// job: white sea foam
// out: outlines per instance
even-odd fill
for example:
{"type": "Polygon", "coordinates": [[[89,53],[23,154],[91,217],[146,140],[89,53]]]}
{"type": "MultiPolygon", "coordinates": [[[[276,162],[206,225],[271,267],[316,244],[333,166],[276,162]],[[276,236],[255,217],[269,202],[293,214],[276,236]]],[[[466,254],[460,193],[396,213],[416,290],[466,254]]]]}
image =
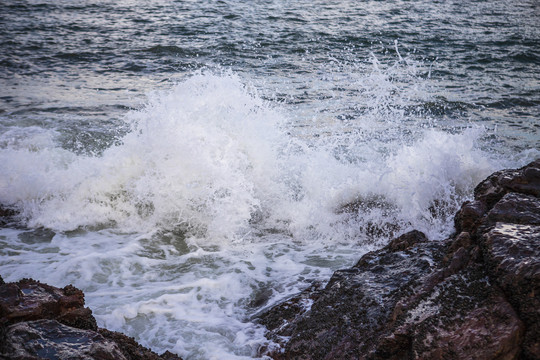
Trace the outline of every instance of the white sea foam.
{"type": "MultiPolygon", "coordinates": [[[[98,157],[76,155],[55,145],[48,133],[32,133],[24,140],[6,141],[17,136],[5,132],[3,142],[8,145],[0,151],[4,171],[0,175],[0,203],[17,208],[30,227],[43,226],[60,232],[90,226],[112,226],[119,231],[144,233],[179,227],[207,241],[237,241],[254,232],[271,229],[293,234],[296,240],[320,236],[340,241],[345,235],[336,230],[350,215],[338,210],[348,203],[378,198],[380,206],[368,208],[369,213],[356,214],[368,219],[379,211],[392,215],[392,221],[424,228],[433,227],[434,218],[442,219],[432,234],[448,231],[445,216],[453,211],[470,191],[471,187],[494,168],[493,163],[475,144],[482,131],[474,129],[452,134],[407,123],[399,103],[412,99],[410,83],[398,100],[389,99],[399,85],[388,80],[388,75],[378,68],[363,81],[356,79],[358,86],[371,89],[360,93],[358,102],[371,104],[359,118],[346,124],[347,132],[338,124],[326,124],[327,131],[315,141],[302,139],[288,134],[295,120],[291,114],[264,101],[234,74],[198,73],[169,90],[150,94],[146,106],[127,115],[132,131],[98,157]],[[438,207],[439,214],[432,211],[437,203],[438,207]]],[[[372,223],[389,219],[369,219],[372,223]]]]}
{"type": "Polygon", "coordinates": [[[7,281],[29,276],[61,287],[70,282],[82,289],[100,324],[129,334],[157,351],[171,350],[186,358],[217,359],[253,358],[264,340],[264,328],[249,321],[253,314],[309,285],[310,281],[326,279],[337,268],[346,266],[393,235],[415,227],[426,232],[434,240],[451,232],[451,216],[461,201],[470,196],[473,186],[499,165],[476,145],[484,131],[480,128],[449,132],[412,122],[398,105],[392,110],[389,86],[374,81],[371,73],[364,83],[359,77],[354,84],[372,89],[359,93],[358,103],[372,101],[376,94],[381,104],[364,108],[357,118],[344,124],[322,123],[313,127],[319,136],[294,136],[295,111],[265,102],[236,75],[199,72],[168,90],[150,94],[145,106],[126,115],[132,131],[97,157],[77,155],[56,145],[54,132],[28,129],[24,137],[21,129],[3,134],[0,140],[0,203],[18,209],[30,230],[0,229],[0,270],[7,281]]]}

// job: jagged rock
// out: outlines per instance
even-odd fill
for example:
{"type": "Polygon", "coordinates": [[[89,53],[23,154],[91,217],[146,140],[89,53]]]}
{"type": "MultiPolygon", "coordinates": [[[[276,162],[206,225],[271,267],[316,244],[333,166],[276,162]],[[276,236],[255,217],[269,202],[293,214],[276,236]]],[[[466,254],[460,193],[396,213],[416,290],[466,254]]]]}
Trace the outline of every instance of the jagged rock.
{"type": "Polygon", "coordinates": [[[130,337],[118,332],[110,331],[106,329],[99,329],[99,334],[117,344],[126,358],[129,360],[143,359],[148,360],[181,360],[181,358],[176,355],[169,352],[168,351],[161,355],[158,355],[146,348],[136,342],[134,338],[130,337]]]}
{"type": "Polygon", "coordinates": [[[28,321],[40,319],[55,319],[64,324],[82,329],[97,330],[97,325],[90,309],[84,307],[84,294],[78,289],[70,285],[62,289],[58,288],[30,279],[23,279],[16,283],[10,283],[0,286],[0,324],[4,325],[24,321],[28,321]]]}
{"type": "Polygon", "coordinates": [[[455,236],[444,241],[430,241],[422,234],[416,231],[402,235],[384,248],[367,254],[353,268],[336,271],[324,289],[310,289],[263,314],[259,320],[269,328],[268,337],[280,345],[282,349],[265,351],[274,359],[529,359],[540,359],[540,247],[540,159],[520,169],[498,171],[476,186],[474,200],[464,204],[455,218],[457,232],[455,236]]]}
{"type": "MultiPolygon", "coordinates": [[[[497,223],[494,228],[483,236],[487,261],[490,266],[492,276],[505,293],[527,327],[524,342],[524,355],[531,359],[540,359],[540,259],[540,226],[502,223],[497,223]]],[[[540,206],[537,206],[537,214],[540,214],[540,206]]]]}
{"type": "Polygon", "coordinates": [[[540,212],[537,210],[540,209],[540,199],[533,196],[515,193],[508,193],[498,202],[497,202],[489,212],[485,220],[484,225],[493,225],[499,222],[503,223],[518,224],[540,225],[540,212]]]}
{"type": "Polygon", "coordinates": [[[14,210],[7,208],[4,207],[0,205],[0,217],[8,217],[16,215],[16,213],[14,210]]]}
{"type": "Polygon", "coordinates": [[[531,195],[537,198],[540,197],[540,159],[538,159],[520,169],[514,170],[503,170],[496,172],[480,183],[474,190],[474,201],[465,203],[455,216],[455,224],[457,233],[464,231],[471,233],[475,232],[480,222],[488,211],[508,193],[513,192],[527,195],[531,195]]]}
{"type": "Polygon", "coordinates": [[[55,320],[37,320],[20,322],[7,327],[2,349],[2,353],[12,359],[65,359],[90,360],[94,359],[111,360],[127,360],[120,350],[115,342],[106,339],[95,331],[78,329],[64,325],[55,320]]]}
{"type": "Polygon", "coordinates": [[[13,222],[13,221],[17,214],[17,212],[11,209],[4,207],[0,203],[0,225],[5,225],[10,223],[13,222]]]}
{"type": "MultiPolygon", "coordinates": [[[[483,207],[484,211],[480,215],[471,231],[474,240],[482,249],[490,278],[502,289],[520,318],[525,323],[526,327],[523,343],[523,359],[540,359],[540,274],[540,159],[518,170],[502,170],[490,176],[475,188],[475,199],[472,204],[477,207],[483,207]]],[[[465,204],[456,217],[456,223],[467,218],[463,218],[464,210],[471,204],[465,204]]]]}
{"type": "Polygon", "coordinates": [[[177,356],[168,352],[160,356],[136,343],[134,339],[119,333],[98,328],[90,309],[84,307],[84,295],[82,291],[70,285],[61,289],[30,279],[24,279],[15,283],[5,283],[0,280],[0,359],[82,359],[159,360],[182,360],[177,356]]]}
{"type": "MultiPolygon", "coordinates": [[[[272,338],[275,342],[282,336],[290,336],[284,347],[284,352],[275,352],[270,355],[276,359],[395,359],[420,358],[424,359],[461,358],[494,359],[498,356],[511,358],[520,351],[516,341],[522,337],[523,325],[500,291],[492,286],[482,268],[478,266],[468,266],[472,257],[464,248],[460,248],[444,266],[438,267],[443,261],[447,244],[440,242],[427,242],[423,234],[416,232],[407,234],[395,240],[385,248],[365,255],[353,268],[335,272],[327,286],[319,293],[310,310],[297,317],[284,316],[287,320],[278,326],[272,324],[275,330],[272,338]]],[[[267,313],[262,322],[270,317],[267,313]]]]}
{"type": "Polygon", "coordinates": [[[314,301],[318,298],[322,288],[322,283],[315,283],[303,292],[292,298],[277,305],[278,311],[265,312],[257,316],[264,323],[267,328],[272,330],[279,329],[280,335],[283,336],[290,336],[290,329],[286,326],[307,311],[309,311],[314,301]]]}

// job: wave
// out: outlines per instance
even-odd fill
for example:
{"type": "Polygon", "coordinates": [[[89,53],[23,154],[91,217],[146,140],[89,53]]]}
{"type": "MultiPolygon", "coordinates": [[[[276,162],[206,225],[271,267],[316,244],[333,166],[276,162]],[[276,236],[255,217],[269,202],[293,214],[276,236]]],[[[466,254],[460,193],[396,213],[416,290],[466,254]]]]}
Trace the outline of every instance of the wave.
{"type": "MultiPolygon", "coordinates": [[[[2,149],[0,155],[3,165],[1,203],[17,209],[28,226],[67,231],[82,227],[111,226],[121,231],[149,231],[156,228],[181,228],[207,238],[222,239],[240,238],[251,232],[271,229],[295,234],[301,238],[312,236],[337,237],[331,234],[354,218],[361,223],[364,217],[370,217],[375,209],[365,209],[362,214],[343,213],[337,210],[362,198],[380,196],[389,204],[386,214],[392,213],[392,220],[402,226],[416,226],[434,221],[433,207],[436,202],[448,204],[450,213],[469,192],[473,185],[494,168],[487,155],[475,147],[475,142],[481,134],[480,130],[468,130],[454,135],[433,129],[425,130],[413,144],[400,143],[388,156],[368,148],[380,145],[380,133],[389,132],[385,124],[371,123],[369,136],[364,136],[362,144],[348,143],[349,158],[336,153],[335,143],[353,141],[350,135],[332,133],[315,143],[288,134],[294,124],[286,111],[262,99],[236,75],[199,72],[169,90],[151,93],[142,110],[129,112],[125,118],[132,130],[117,145],[105,150],[100,157],[76,155],[55,145],[51,132],[33,130],[2,149]]],[[[3,138],[14,137],[13,133],[4,133],[3,138]]],[[[384,224],[389,219],[377,219],[384,224]]],[[[385,107],[384,119],[389,116],[385,107]]],[[[360,127],[366,131],[366,122],[360,127]]]]}

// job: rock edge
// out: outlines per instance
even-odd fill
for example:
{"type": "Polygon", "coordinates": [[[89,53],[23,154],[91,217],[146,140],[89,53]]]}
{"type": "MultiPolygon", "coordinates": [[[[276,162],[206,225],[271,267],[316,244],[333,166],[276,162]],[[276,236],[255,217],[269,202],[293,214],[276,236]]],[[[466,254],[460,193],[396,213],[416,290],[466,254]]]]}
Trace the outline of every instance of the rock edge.
{"type": "Polygon", "coordinates": [[[134,339],[123,334],[98,327],[90,309],[84,306],[84,293],[70,284],[61,289],[30,279],[23,279],[17,282],[7,283],[0,277],[0,359],[21,360],[48,359],[75,359],[88,360],[92,359],[113,360],[181,360],[181,358],[169,352],[159,355],[137,343],[134,339]]]}

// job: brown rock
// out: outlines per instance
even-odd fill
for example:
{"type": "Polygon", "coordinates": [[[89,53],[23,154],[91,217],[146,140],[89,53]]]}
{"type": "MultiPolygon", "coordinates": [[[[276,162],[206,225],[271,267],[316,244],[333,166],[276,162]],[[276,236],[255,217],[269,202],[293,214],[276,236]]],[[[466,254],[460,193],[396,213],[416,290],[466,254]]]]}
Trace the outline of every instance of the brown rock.
{"type": "Polygon", "coordinates": [[[540,226],[498,223],[493,229],[484,235],[483,239],[485,243],[485,254],[492,276],[505,293],[516,310],[527,326],[527,330],[525,334],[524,351],[525,358],[540,359],[540,271],[540,226]]]}
{"type": "Polygon", "coordinates": [[[167,351],[163,354],[161,356],[137,343],[134,338],[130,337],[118,332],[110,331],[106,329],[99,329],[99,334],[117,344],[126,358],[128,360],[135,360],[139,359],[152,360],[182,360],[178,356],[167,351]]]}
{"type": "Polygon", "coordinates": [[[487,212],[508,193],[518,193],[535,197],[540,197],[540,158],[533,162],[517,170],[503,170],[496,172],[480,183],[474,190],[474,201],[464,203],[458,212],[455,217],[455,226],[458,233],[464,231],[474,234],[487,212]]]}
{"type": "MultiPolygon", "coordinates": [[[[470,253],[462,247],[457,250],[445,266],[443,261],[445,246],[443,242],[413,241],[411,246],[395,246],[403,243],[406,238],[421,240],[422,236],[412,233],[382,249],[368,254],[353,268],[336,272],[326,287],[317,294],[310,309],[293,315],[287,312],[283,317],[288,319],[270,333],[274,340],[284,336],[291,336],[281,350],[269,354],[275,359],[393,359],[398,360],[410,358],[431,359],[513,359],[519,354],[523,331],[523,324],[498,288],[492,286],[483,267],[472,260],[470,253]]],[[[278,317],[283,308],[279,307],[271,311],[274,317],[278,317]]],[[[295,305],[288,301],[287,310],[295,309],[295,305]]]]}
{"type": "Polygon", "coordinates": [[[75,360],[90,360],[94,359],[109,360],[127,360],[115,343],[106,339],[95,331],[78,329],[64,325],[54,320],[37,320],[20,322],[7,327],[2,347],[0,349],[1,353],[13,360],[20,359],[42,359],[75,360]]]}
{"type": "MultiPolygon", "coordinates": [[[[386,324],[390,321],[394,307],[401,296],[411,295],[419,280],[433,270],[432,265],[435,259],[442,257],[442,244],[425,242],[426,238],[422,233],[414,232],[405,235],[382,250],[366,254],[355,267],[335,272],[327,286],[314,297],[307,294],[298,298],[313,298],[313,305],[306,311],[291,316],[290,310],[301,306],[288,303],[286,309],[279,307],[270,312],[274,316],[262,315],[263,323],[269,318],[287,318],[273,333],[275,339],[289,335],[291,339],[285,344],[285,352],[276,352],[271,355],[277,359],[349,359],[362,358],[375,348],[376,339],[384,333],[386,324]]],[[[399,338],[398,343],[407,342],[407,339],[399,338]]]]}
{"type": "Polygon", "coordinates": [[[435,326],[424,336],[424,340],[421,345],[423,351],[418,350],[414,354],[414,358],[429,360],[442,359],[447,358],[450,353],[457,359],[516,359],[520,351],[519,343],[523,332],[523,325],[511,307],[501,294],[497,294],[482,306],[468,312],[465,319],[456,318],[452,323],[439,327],[435,326]]]}
{"type": "Polygon", "coordinates": [[[90,309],[84,307],[84,294],[79,290],[70,285],[61,289],[30,279],[24,279],[16,283],[11,283],[0,285],[0,324],[12,324],[17,322],[41,319],[55,319],[68,325],[83,329],[97,330],[97,325],[90,309]]]}
{"type": "Polygon", "coordinates": [[[409,232],[398,237],[391,241],[387,247],[392,252],[408,250],[410,248],[415,244],[428,241],[427,237],[419,231],[415,230],[409,232]]]}
{"type": "Polygon", "coordinates": [[[461,208],[457,213],[454,220],[455,225],[457,233],[464,232],[472,233],[475,231],[486,212],[487,208],[483,202],[479,201],[474,201],[472,202],[468,201],[463,204],[461,208]]]}
{"type": "Polygon", "coordinates": [[[485,224],[492,225],[499,222],[514,224],[519,224],[540,225],[540,199],[534,196],[515,193],[507,193],[501,200],[494,205],[487,215],[485,224]]]}
{"type": "Polygon", "coordinates": [[[0,283],[0,359],[56,359],[149,360],[182,360],[177,356],[169,352],[160,356],[137,343],[134,339],[119,333],[97,328],[96,321],[90,309],[84,307],[84,295],[82,291],[70,285],[61,289],[30,279],[24,279],[15,283],[0,283]]]}
{"type": "Polygon", "coordinates": [[[538,197],[540,196],[540,158],[533,162],[517,170],[501,170],[491,175],[477,186],[474,191],[474,195],[476,200],[486,203],[487,207],[491,207],[503,197],[507,192],[514,192],[531,195],[538,197]]]}

